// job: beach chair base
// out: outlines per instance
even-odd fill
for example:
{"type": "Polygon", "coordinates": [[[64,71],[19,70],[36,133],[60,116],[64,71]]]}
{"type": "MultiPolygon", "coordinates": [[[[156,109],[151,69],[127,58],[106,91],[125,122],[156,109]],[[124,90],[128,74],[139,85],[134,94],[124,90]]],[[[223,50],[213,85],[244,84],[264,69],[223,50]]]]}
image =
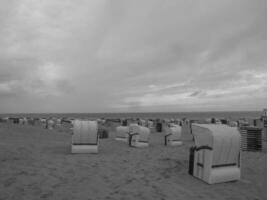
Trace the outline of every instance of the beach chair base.
{"type": "Polygon", "coordinates": [[[223,168],[213,169],[212,169],[208,175],[204,175],[204,172],[200,170],[198,173],[193,174],[193,176],[194,176],[209,184],[223,183],[226,182],[236,181],[240,180],[240,176],[241,176],[240,172],[240,168],[236,167],[221,167],[223,168]]]}
{"type": "Polygon", "coordinates": [[[128,142],[128,138],[116,137],[115,140],[118,141],[128,142]]]}
{"type": "MultiPolygon", "coordinates": [[[[195,177],[200,179],[205,182],[209,184],[213,184],[226,182],[235,181],[239,180],[241,175],[240,166],[240,161],[237,162],[239,163],[228,163],[217,165],[212,165],[212,160],[210,159],[213,152],[212,153],[212,148],[208,146],[202,146],[197,148],[195,147],[191,147],[190,149],[189,162],[189,174],[193,175],[195,177]],[[203,163],[199,158],[199,157],[203,157],[203,154],[207,156],[203,159],[203,163]]],[[[240,155],[239,158],[237,159],[240,159],[240,155]]]]}
{"type": "Polygon", "coordinates": [[[74,154],[91,153],[98,153],[98,145],[72,145],[71,152],[74,154]]]}
{"type": "Polygon", "coordinates": [[[232,167],[224,167],[212,170],[208,181],[206,181],[210,184],[220,183],[232,181],[236,181],[240,179],[240,168],[234,166],[232,167]]]}
{"type": "Polygon", "coordinates": [[[135,142],[131,144],[133,145],[131,146],[139,148],[144,148],[149,146],[149,143],[141,142],[135,142]]]}
{"type": "Polygon", "coordinates": [[[168,141],[168,145],[171,146],[179,146],[183,145],[183,142],[181,141],[168,141]]]}

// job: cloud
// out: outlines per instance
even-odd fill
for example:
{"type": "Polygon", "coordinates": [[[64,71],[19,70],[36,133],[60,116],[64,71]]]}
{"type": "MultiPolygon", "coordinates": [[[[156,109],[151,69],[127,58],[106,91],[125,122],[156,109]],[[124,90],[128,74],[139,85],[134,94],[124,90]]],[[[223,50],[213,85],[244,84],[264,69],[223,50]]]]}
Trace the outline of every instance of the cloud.
{"type": "MultiPolygon", "coordinates": [[[[236,106],[245,102],[239,102],[241,101],[255,98],[258,99],[264,99],[266,96],[267,74],[266,72],[258,73],[253,70],[246,70],[239,73],[239,79],[235,80],[236,81],[231,80],[225,81],[217,85],[208,86],[204,87],[200,87],[196,85],[191,85],[188,89],[181,88],[176,92],[163,93],[156,90],[154,90],[154,93],[149,93],[145,92],[142,96],[137,96],[125,97],[123,107],[127,107],[127,104],[132,105],[132,104],[137,105],[143,107],[152,107],[168,105],[176,105],[178,108],[180,105],[187,106],[196,105],[209,104],[211,109],[215,102],[216,104],[220,103],[224,107],[228,107],[229,102],[236,106]]],[[[156,88],[153,84],[150,88],[156,88]]],[[[205,108],[209,108],[209,106],[205,106],[205,108]]],[[[164,87],[168,89],[168,86],[164,87]]]]}
{"type": "Polygon", "coordinates": [[[265,24],[267,13],[266,1],[256,0],[219,1],[209,0],[204,2],[147,0],[143,1],[107,1],[103,0],[93,1],[80,0],[74,1],[49,0],[43,1],[30,0],[12,1],[3,0],[0,5],[0,97],[5,97],[5,101],[0,103],[0,111],[5,112],[31,111],[42,112],[90,112],[143,111],[173,111],[211,109],[260,109],[267,106],[263,99],[267,98],[266,89],[266,74],[267,28],[265,24]],[[13,105],[19,102],[22,106],[18,109],[13,105]],[[256,106],[247,102],[255,102],[256,106]]]}
{"type": "Polygon", "coordinates": [[[189,95],[190,97],[194,97],[198,96],[202,94],[203,96],[203,92],[201,91],[196,91],[194,92],[189,95]]]}
{"type": "Polygon", "coordinates": [[[26,68],[22,68],[23,70],[21,71],[16,67],[13,66],[13,71],[8,71],[7,69],[3,69],[3,72],[7,71],[0,80],[0,97],[6,96],[11,97],[9,96],[25,95],[36,96],[41,98],[45,96],[57,96],[63,93],[72,91],[72,87],[71,85],[64,76],[64,70],[59,66],[52,63],[44,63],[46,64],[36,67],[34,66],[26,68]]]}

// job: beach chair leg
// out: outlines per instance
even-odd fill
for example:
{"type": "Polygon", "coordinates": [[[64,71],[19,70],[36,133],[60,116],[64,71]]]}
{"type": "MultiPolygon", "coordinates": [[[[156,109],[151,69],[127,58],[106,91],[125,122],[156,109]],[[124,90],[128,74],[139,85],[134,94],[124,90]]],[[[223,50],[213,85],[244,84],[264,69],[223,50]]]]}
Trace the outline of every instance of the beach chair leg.
{"type": "Polygon", "coordinates": [[[167,136],[165,136],[165,143],[164,143],[166,147],[167,145],[167,136]]]}

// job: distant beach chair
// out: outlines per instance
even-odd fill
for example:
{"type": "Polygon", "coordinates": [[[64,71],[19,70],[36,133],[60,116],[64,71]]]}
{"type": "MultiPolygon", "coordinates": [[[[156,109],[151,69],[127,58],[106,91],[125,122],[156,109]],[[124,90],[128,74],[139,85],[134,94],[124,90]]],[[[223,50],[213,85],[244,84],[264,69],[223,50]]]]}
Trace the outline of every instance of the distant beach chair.
{"type": "Polygon", "coordinates": [[[121,125],[123,126],[127,126],[128,124],[128,123],[127,119],[121,119],[121,125]]]}
{"type": "Polygon", "coordinates": [[[47,121],[47,129],[51,130],[55,127],[55,123],[54,120],[50,119],[48,120],[47,121]]]}
{"type": "Polygon", "coordinates": [[[151,129],[154,128],[154,122],[150,120],[148,120],[147,123],[147,127],[151,129]]]}
{"type": "Polygon", "coordinates": [[[115,140],[120,141],[128,142],[126,141],[128,141],[129,133],[129,127],[125,126],[119,126],[117,127],[116,128],[116,136],[115,140]]]}
{"type": "Polygon", "coordinates": [[[238,123],[235,121],[229,121],[228,124],[230,127],[238,127],[238,123]]]}
{"type": "Polygon", "coordinates": [[[96,121],[82,120],[74,120],[73,123],[73,127],[72,146],[72,153],[98,153],[98,142],[99,144],[98,135],[98,125],[96,121]]]}
{"type": "Polygon", "coordinates": [[[62,119],[61,118],[57,118],[56,121],[56,126],[59,127],[62,125],[62,119]]]}
{"type": "Polygon", "coordinates": [[[24,124],[24,119],[22,118],[19,119],[19,124],[22,125],[24,124]]]}
{"type": "Polygon", "coordinates": [[[146,127],[139,126],[138,124],[131,124],[129,128],[129,146],[138,147],[148,147],[149,145],[149,141],[150,129],[146,127]]]}
{"type": "Polygon", "coordinates": [[[28,124],[28,120],[25,116],[23,119],[23,124],[26,125],[28,124]]]}
{"type": "Polygon", "coordinates": [[[181,140],[181,134],[182,130],[181,126],[177,125],[173,125],[175,124],[171,125],[169,126],[171,127],[165,127],[164,130],[165,134],[164,141],[165,146],[179,146],[183,144],[181,140]]]}
{"type": "Polygon", "coordinates": [[[224,125],[208,124],[192,124],[192,132],[194,136],[195,146],[190,148],[189,170],[189,174],[190,174],[210,184],[232,181],[240,179],[240,144],[240,134],[236,128],[224,125]]]}
{"type": "Polygon", "coordinates": [[[157,120],[156,123],[156,131],[158,132],[162,132],[163,124],[163,122],[159,120],[157,120]]]}
{"type": "Polygon", "coordinates": [[[146,127],[147,125],[146,120],[140,119],[138,123],[141,127],[142,126],[146,127]]]}
{"type": "Polygon", "coordinates": [[[19,124],[19,118],[17,117],[9,117],[9,119],[12,123],[17,124],[19,124]]]}

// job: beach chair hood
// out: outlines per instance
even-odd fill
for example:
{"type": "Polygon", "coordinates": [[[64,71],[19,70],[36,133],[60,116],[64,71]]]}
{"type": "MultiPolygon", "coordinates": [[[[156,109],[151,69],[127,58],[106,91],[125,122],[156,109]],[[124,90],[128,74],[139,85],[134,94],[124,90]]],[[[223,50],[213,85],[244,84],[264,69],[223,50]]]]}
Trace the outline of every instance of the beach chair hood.
{"type": "Polygon", "coordinates": [[[136,124],[131,124],[129,128],[130,130],[129,144],[130,146],[141,147],[147,147],[149,145],[149,141],[150,129],[146,127],[140,126],[136,124]]]}
{"type": "Polygon", "coordinates": [[[128,141],[129,131],[129,127],[125,126],[119,126],[117,127],[116,128],[116,137],[115,139],[120,141],[124,141],[126,142],[128,141]]]}
{"type": "Polygon", "coordinates": [[[73,123],[73,132],[72,143],[76,145],[79,144],[97,144],[98,138],[97,136],[98,126],[96,121],[89,121],[75,120],[73,123]]]}
{"type": "Polygon", "coordinates": [[[181,126],[177,125],[171,125],[170,127],[166,127],[164,128],[165,134],[165,145],[178,146],[182,145],[181,136],[182,130],[181,126]]]}

